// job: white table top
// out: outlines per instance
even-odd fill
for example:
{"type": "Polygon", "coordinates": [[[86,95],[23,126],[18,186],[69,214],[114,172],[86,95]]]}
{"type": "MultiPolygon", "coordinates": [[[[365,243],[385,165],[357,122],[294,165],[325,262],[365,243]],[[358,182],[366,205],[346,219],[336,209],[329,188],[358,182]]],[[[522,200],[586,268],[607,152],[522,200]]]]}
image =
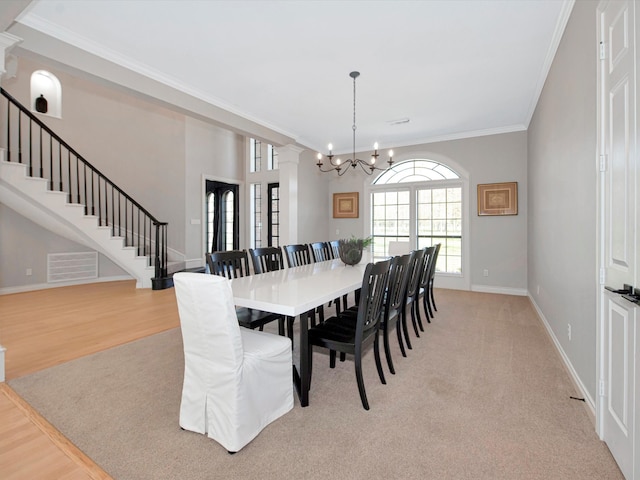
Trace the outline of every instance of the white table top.
{"type": "Polygon", "coordinates": [[[343,295],[352,292],[361,287],[364,273],[367,264],[371,257],[364,253],[361,263],[354,266],[346,266],[339,259],[317,263],[234,279],[231,282],[235,305],[291,316],[298,316],[319,306],[343,295]]]}

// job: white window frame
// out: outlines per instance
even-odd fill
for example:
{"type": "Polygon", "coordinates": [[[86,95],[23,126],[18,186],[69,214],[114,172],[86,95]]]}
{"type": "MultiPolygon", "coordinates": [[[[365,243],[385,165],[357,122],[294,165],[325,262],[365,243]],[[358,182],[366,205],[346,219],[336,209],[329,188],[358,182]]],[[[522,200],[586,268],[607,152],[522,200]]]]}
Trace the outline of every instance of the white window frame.
{"type": "MultiPolygon", "coordinates": [[[[397,155],[395,164],[410,160],[426,160],[438,162],[450,168],[460,175],[460,179],[433,180],[426,182],[413,182],[379,185],[373,185],[379,175],[371,177],[369,181],[365,182],[363,208],[366,220],[365,225],[365,236],[372,236],[371,225],[372,207],[371,200],[373,192],[401,190],[410,190],[410,196],[413,208],[415,206],[417,189],[428,185],[435,188],[443,188],[455,186],[461,187],[462,205],[462,274],[452,274],[441,272],[437,272],[437,287],[443,288],[471,290],[470,259],[470,245],[471,241],[470,222],[470,203],[469,180],[467,171],[454,161],[444,156],[430,152],[414,152],[397,155]]],[[[417,239],[416,222],[410,222],[410,239],[417,239]]]]}

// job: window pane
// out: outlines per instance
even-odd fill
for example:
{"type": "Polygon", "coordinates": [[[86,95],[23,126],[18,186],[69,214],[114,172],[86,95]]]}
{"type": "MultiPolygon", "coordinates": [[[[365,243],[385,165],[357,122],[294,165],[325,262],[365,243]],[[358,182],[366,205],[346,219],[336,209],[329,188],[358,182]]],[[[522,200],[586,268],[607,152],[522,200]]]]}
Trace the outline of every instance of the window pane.
{"type": "Polygon", "coordinates": [[[409,242],[410,248],[423,248],[437,243],[441,244],[437,268],[438,271],[456,274],[461,274],[462,218],[462,186],[437,186],[440,181],[461,178],[447,166],[431,160],[419,159],[398,163],[389,168],[374,181],[374,185],[387,185],[384,191],[372,191],[372,209],[371,230],[374,237],[374,253],[378,255],[387,255],[389,242],[398,241],[409,242]],[[387,190],[395,183],[399,187],[406,182],[421,182],[417,185],[405,186],[394,191],[387,190]],[[411,232],[415,227],[416,237],[412,238],[411,232]]]}

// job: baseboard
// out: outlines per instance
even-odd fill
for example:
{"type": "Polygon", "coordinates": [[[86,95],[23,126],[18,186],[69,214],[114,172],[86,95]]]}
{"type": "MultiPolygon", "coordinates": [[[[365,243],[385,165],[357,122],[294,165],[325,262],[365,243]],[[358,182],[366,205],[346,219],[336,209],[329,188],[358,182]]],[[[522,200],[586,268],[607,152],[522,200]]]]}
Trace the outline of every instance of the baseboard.
{"type": "Polygon", "coordinates": [[[194,268],[203,267],[205,263],[203,259],[201,258],[198,258],[194,259],[186,259],[185,262],[185,269],[190,269],[194,268]]]}
{"type": "Polygon", "coordinates": [[[481,285],[471,285],[471,291],[475,292],[500,294],[520,296],[527,296],[528,293],[527,289],[520,289],[514,288],[493,286],[481,285]]]}
{"type": "Polygon", "coordinates": [[[580,378],[569,359],[543,313],[536,303],[532,296],[528,294],[529,299],[544,326],[546,331],[553,343],[563,363],[563,364],[575,386],[585,400],[586,409],[595,428],[596,422],[595,402],[580,378]]]}
{"type": "Polygon", "coordinates": [[[10,294],[27,292],[45,289],[58,288],[58,287],[71,286],[94,283],[98,283],[128,280],[134,280],[131,276],[125,275],[120,276],[100,277],[99,278],[82,280],[67,282],[46,283],[0,288],[0,295],[5,295],[10,294]]]}

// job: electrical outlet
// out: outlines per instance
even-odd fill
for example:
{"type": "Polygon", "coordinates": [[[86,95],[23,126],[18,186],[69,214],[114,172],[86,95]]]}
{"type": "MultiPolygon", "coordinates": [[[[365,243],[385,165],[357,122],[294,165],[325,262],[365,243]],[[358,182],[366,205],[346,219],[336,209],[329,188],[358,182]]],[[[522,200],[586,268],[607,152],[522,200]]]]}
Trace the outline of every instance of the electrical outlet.
{"type": "Polygon", "coordinates": [[[570,325],[569,323],[567,329],[568,337],[569,341],[571,341],[572,335],[571,323],[570,325]]]}
{"type": "Polygon", "coordinates": [[[483,274],[484,277],[488,277],[489,275],[489,271],[488,269],[484,269],[483,274]]]}
{"type": "Polygon", "coordinates": [[[27,268],[26,271],[26,276],[31,276],[32,274],[32,270],[31,268],[27,268]]]}

